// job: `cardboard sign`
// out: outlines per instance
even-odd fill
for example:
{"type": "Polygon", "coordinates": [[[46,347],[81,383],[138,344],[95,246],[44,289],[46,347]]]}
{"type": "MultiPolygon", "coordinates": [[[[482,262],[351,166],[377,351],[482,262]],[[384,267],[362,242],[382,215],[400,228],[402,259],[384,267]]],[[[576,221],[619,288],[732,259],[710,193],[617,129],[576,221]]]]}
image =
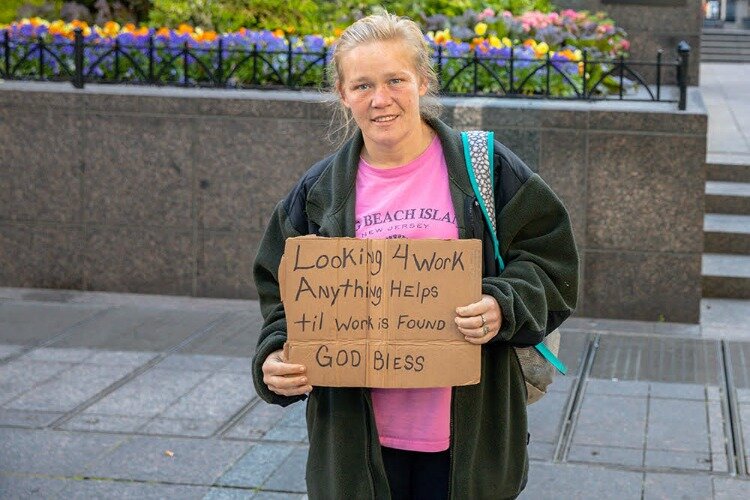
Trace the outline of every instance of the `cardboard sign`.
{"type": "Polygon", "coordinates": [[[311,384],[321,386],[398,388],[443,387],[478,383],[480,376],[481,347],[467,343],[455,324],[455,308],[481,300],[481,242],[477,240],[415,240],[403,239],[375,240],[305,236],[287,240],[279,271],[279,277],[288,330],[288,340],[284,347],[287,361],[307,366],[307,376],[311,384]]]}

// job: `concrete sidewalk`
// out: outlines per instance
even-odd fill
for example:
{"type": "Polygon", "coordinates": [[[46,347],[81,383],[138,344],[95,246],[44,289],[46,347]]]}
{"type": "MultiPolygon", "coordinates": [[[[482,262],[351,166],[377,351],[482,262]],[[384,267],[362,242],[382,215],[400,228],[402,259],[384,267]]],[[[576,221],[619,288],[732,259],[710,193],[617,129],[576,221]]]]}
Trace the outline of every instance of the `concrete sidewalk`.
{"type": "Polygon", "coordinates": [[[708,134],[708,163],[746,165],[750,165],[750,64],[703,63],[700,71],[701,83],[700,88],[709,115],[708,134]]]}
{"type": "MultiPolygon", "coordinates": [[[[0,288],[0,498],[301,498],[305,491],[306,432],[303,403],[283,409],[262,403],[252,389],[249,366],[260,324],[257,302],[0,288]]],[[[551,394],[528,410],[532,436],[530,481],[523,498],[750,498],[748,470],[750,426],[750,330],[744,340],[721,340],[703,335],[704,326],[573,319],[564,327],[562,356],[571,374],[556,381],[551,394]]]]}

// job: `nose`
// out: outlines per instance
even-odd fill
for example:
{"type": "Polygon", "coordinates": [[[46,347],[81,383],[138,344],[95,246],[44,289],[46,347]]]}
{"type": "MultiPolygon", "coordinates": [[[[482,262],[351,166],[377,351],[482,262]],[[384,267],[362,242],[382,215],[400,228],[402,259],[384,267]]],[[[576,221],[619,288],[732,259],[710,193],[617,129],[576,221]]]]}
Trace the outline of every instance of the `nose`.
{"type": "Polygon", "coordinates": [[[373,97],[371,103],[371,107],[378,108],[386,107],[390,104],[391,100],[389,89],[384,85],[378,85],[374,90],[373,97]]]}

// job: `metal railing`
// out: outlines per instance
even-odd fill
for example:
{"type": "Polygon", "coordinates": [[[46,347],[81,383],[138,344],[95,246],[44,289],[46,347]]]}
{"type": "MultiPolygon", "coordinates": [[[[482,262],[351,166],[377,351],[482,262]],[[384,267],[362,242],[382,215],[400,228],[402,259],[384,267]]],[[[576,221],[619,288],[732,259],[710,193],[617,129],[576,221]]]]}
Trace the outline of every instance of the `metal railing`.
{"type": "MultiPolygon", "coordinates": [[[[33,40],[13,41],[6,29],[1,36],[0,78],[14,80],[69,81],[77,88],[83,88],[86,83],[120,83],[150,85],[204,86],[223,88],[297,89],[328,86],[326,67],[331,55],[329,48],[324,46],[321,51],[303,51],[286,38],[284,50],[269,50],[256,44],[238,47],[219,38],[215,47],[192,46],[187,42],[177,45],[162,43],[152,35],[141,45],[121,43],[117,38],[108,43],[86,43],[81,29],[75,29],[73,41],[49,42],[40,37],[33,40]]],[[[595,59],[584,50],[579,61],[556,58],[548,53],[541,59],[524,55],[524,51],[515,47],[488,53],[475,48],[468,54],[452,54],[439,44],[433,57],[442,95],[510,97],[532,97],[585,100],[606,99],[677,102],[680,111],[686,108],[690,46],[683,41],[678,44],[676,58],[666,61],[662,50],[658,51],[656,62],[640,62],[621,57],[614,59],[595,59]],[[673,70],[680,97],[665,96],[663,90],[664,73],[673,70]],[[642,74],[642,68],[651,70],[655,83],[649,84],[642,74]]]]}

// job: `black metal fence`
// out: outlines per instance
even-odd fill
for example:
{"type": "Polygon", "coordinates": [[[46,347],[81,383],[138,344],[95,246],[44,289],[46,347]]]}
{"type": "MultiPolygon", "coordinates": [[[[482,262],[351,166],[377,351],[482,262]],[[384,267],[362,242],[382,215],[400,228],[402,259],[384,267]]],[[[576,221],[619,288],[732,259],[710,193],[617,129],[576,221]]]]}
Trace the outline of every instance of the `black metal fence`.
{"type": "MultiPolygon", "coordinates": [[[[326,67],[330,57],[330,49],[324,46],[318,51],[300,50],[287,38],[283,50],[269,50],[256,44],[246,48],[227,45],[220,37],[215,47],[207,48],[189,44],[171,45],[158,42],[152,34],[141,44],[123,44],[117,38],[106,44],[85,42],[81,29],[75,29],[74,41],[50,42],[40,38],[14,42],[6,29],[0,40],[0,78],[14,80],[69,81],[77,88],[83,88],[86,83],[121,83],[147,85],[197,86],[225,88],[297,89],[328,86],[326,67]]],[[[455,54],[437,45],[433,58],[442,95],[510,97],[532,97],[581,100],[608,99],[677,102],[680,110],[685,110],[690,46],[684,41],[678,45],[675,57],[665,61],[663,51],[659,51],[655,62],[633,61],[623,57],[612,59],[593,58],[584,50],[579,61],[547,55],[543,58],[529,57],[523,48],[510,47],[489,54],[476,48],[468,54],[455,54]],[[664,77],[673,72],[679,90],[678,97],[663,95],[664,77]],[[643,72],[649,72],[654,83],[648,83],[643,72]]]]}

